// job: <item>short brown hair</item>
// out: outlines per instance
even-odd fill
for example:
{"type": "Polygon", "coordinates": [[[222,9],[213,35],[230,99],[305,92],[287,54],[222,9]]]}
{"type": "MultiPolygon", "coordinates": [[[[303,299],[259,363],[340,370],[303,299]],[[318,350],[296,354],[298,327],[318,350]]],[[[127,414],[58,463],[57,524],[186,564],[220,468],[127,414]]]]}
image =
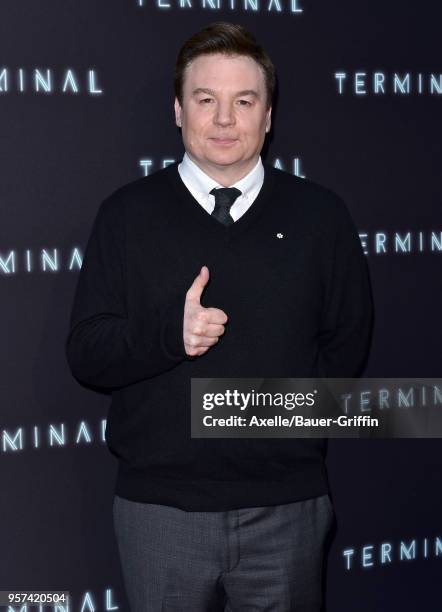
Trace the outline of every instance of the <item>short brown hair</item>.
{"type": "Polygon", "coordinates": [[[183,86],[186,69],[195,58],[201,55],[220,53],[230,56],[249,56],[259,64],[264,74],[266,86],[267,108],[271,107],[276,84],[276,70],[269,56],[257,42],[254,36],[241,25],[225,22],[213,22],[189,38],[181,48],[177,57],[174,76],[174,86],[175,94],[181,106],[183,102],[183,86]]]}

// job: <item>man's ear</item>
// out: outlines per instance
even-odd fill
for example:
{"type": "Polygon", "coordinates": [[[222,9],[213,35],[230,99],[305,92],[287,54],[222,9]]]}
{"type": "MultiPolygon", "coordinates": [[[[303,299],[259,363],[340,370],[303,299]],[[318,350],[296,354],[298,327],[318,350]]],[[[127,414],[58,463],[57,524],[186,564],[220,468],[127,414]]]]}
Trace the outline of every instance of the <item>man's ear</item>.
{"type": "Polygon", "coordinates": [[[181,127],[181,107],[177,98],[178,97],[175,97],[174,108],[175,112],[176,124],[178,127],[181,127]]]}
{"type": "Polygon", "coordinates": [[[271,117],[272,107],[270,107],[268,111],[267,117],[266,120],[266,132],[267,134],[270,130],[271,126],[271,117]]]}

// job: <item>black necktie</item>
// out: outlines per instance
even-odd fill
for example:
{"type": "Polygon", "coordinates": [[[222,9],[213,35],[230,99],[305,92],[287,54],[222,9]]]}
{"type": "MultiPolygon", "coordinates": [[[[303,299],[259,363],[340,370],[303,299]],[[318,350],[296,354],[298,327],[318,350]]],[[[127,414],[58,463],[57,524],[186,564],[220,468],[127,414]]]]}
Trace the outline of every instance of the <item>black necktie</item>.
{"type": "Polygon", "coordinates": [[[230,214],[230,209],[234,202],[242,193],[239,189],[233,187],[231,188],[215,188],[210,191],[210,194],[213,194],[215,198],[215,207],[211,215],[226,226],[231,225],[234,221],[230,214]]]}

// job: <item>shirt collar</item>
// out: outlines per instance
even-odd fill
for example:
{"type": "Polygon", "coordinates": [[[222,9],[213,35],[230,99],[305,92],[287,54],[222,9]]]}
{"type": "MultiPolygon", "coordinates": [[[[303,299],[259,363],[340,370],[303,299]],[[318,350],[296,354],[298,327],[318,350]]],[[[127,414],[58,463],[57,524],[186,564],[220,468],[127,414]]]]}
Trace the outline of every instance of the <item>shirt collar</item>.
{"type": "MultiPolygon", "coordinates": [[[[180,167],[180,174],[191,183],[194,189],[203,195],[207,196],[214,187],[224,187],[208,175],[188,156],[187,152],[185,152],[180,167]]],[[[264,170],[261,155],[254,168],[245,176],[229,187],[237,187],[242,192],[242,196],[247,197],[257,186],[261,184],[264,176],[264,170]]]]}

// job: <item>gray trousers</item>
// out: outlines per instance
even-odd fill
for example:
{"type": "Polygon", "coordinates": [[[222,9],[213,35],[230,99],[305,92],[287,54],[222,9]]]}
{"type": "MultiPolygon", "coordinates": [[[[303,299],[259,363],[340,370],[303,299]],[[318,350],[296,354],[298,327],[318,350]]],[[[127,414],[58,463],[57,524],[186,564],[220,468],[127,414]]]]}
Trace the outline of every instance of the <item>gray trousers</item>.
{"type": "Polygon", "coordinates": [[[131,612],[314,612],[321,611],[322,589],[322,573],[324,542],[333,522],[334,510],[328,495],[276,506],[256,507],[216,512],[187,512],[171,506],[133,502],[115,495],[113,506],[113,520],[125,587],[131,612]]]}

